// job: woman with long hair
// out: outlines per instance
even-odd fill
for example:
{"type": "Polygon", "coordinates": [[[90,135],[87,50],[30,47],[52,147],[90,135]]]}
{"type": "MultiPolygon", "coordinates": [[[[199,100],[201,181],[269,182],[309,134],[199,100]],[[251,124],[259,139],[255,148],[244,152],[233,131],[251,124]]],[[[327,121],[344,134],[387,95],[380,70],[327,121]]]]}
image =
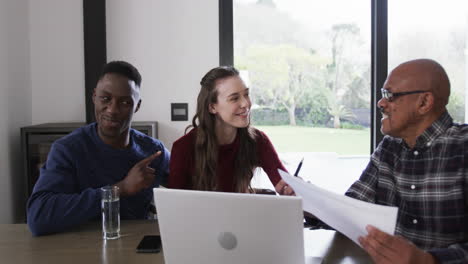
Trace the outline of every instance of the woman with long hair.
{"type": "Polygon", "coordinates": [[[261,167],[266,172],[278,193],[288,195],[293,194],[293,190],[280,178],[277,168],[286,171],[268,137],[262,132],[250,126],[250,116],[251,102],[249,96],[249,90],[240,77],[238,72],[234,67],[222,66],[211,70],[201,79],[201,89],[198,96],[196,113],[190,126],[186,130],[193,129],[173,143],[170,164],[169,188],[230,192],[254,192],[250,185],[255,169],[261,167]]]}

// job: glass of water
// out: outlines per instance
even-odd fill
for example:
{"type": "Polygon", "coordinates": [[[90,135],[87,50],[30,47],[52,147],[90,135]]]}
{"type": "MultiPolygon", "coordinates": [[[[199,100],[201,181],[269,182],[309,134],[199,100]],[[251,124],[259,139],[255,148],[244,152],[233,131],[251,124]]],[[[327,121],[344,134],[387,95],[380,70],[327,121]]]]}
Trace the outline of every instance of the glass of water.
{"type": "Polygon", "coordinates": [[[100,189],[102,194],[101,201],[102,220],[103,238],[105,239],[116,239],[120,237],[120,212],[119,189],[117,186],[105,186],[100,189]]]}

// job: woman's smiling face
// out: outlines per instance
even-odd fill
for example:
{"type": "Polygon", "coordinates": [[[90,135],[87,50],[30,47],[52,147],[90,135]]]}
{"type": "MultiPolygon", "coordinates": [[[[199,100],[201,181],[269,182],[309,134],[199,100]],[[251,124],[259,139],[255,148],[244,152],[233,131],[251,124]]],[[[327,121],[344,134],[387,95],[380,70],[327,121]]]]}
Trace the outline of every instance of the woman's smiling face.
{"type": "Polygon", "coordinates": [[[216,83],[217,97],[217,102],[210,105],[210,113],[215,114],[217,117],[216,121],[219,125],[227,127],[240,128],[247,127],[250,123],[250,113],[251,103],[249,95],[249,90],[239,76],[233,76],[218,80],[216,83]]]}

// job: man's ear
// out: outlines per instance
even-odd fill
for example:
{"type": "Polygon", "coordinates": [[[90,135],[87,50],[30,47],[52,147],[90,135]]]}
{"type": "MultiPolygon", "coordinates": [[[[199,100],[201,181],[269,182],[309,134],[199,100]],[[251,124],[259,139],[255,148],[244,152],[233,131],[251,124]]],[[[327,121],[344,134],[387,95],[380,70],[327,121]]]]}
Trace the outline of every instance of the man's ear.
{"type": "Polygon", "coordinates": [[[421,96],[420,97],[418,108],[420,113],[422,114],[426,114],[427,112],[431,111],[434,106],[434,97],[433,93],[427,92],[429,93],[425,93],[421,96]]]}
{"type": "Polygon", "coordinates": [[[142,100],[140,99],[138,102],[134,112],[135,113],[139,110],[142,100]]]}

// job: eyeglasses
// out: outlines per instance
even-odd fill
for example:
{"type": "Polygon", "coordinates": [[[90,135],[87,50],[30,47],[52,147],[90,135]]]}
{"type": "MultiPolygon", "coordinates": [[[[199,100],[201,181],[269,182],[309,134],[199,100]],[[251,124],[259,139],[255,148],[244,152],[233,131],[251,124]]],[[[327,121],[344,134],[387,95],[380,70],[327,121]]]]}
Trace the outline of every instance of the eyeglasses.
{"type": "Polygon", "coordinates": [[[381,89],[382,97],[388,100],[390,102],[394,101],[396,98],[402,96],[411,94],[422,93],[429,92],[427,91],[421,91],[423,90],[413,91],[403,92],[393,93],[384,88],[381,89]]]}

